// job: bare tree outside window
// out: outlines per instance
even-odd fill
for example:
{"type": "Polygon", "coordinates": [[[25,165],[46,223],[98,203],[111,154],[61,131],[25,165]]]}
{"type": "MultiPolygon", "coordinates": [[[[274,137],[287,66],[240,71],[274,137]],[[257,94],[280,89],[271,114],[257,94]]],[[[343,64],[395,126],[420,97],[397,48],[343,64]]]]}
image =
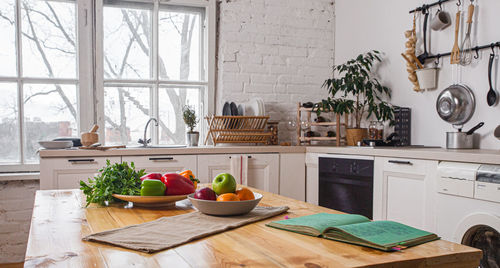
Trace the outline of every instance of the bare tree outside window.
{"type": "MultiPolygon", "coordinates": [[[[185,142],[185,128],[180,111],[185,104],[195,105],[198,115],[201,111],[204,86],[162,85],[160,81],[204,81],[202,54],[203,49],[202,28],[203,13],[170,9],[166,5],[158,11],[157,33],[158,47],[157,55],[153,55],[153,11],[149,9],[105,6],[103,14],[104,36],[104,78],[106,143],[134,144],[142,133],[145,122],[151,115],[158,115],[160,122],[159,136],[161,143],[180,144],[185,142]],[[117,79],[138,82],[121,86],[106,84],[117,79]],[[157,57],[157,72],[154,72],[153,57],[157,57]]],[[[3,155],[0,162],[20,162],[18,146],[22,141],[25,148],[23,157],[28,162],[37,160],[38,140],[48,140],[60,136],[78,136],[78,106],[77,101],[78,79],[76,3],[69,1],[35,0],[3,0],[0,4],[0,32],[3,37],[0,41],[0,77],[39,78],[39,82],[8,83],[0,81],[0,92],[5,98],[1,100],[0,117],[0,136],[18,138],[0,139],[3,155]],[[22,11],[20,19],[22,74],[16,71],[15,11],[17,1],[22,11]],[[20,141],[17,94],[18,90],[22,90],[23,118],[23,136],[20,141]]]]}

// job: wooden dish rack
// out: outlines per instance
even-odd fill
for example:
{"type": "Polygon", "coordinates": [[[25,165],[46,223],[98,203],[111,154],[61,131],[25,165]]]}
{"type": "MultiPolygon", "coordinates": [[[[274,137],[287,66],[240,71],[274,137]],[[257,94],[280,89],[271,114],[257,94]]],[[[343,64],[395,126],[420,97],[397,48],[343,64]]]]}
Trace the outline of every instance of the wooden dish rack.
{"type": "MultiPolygon", "coordinates": [[[[346,143],[346,138],[341,136],[341,127],[347,128],[348,124],[348,116],[346,113],[344,116],[344,122],[341,122],[341,115],[336,113],[335,114],[336,122],[316,122],[312,121],[313,108],[308,108],[302,107],[302,103],[298,103],[297,112],[297,120],[296,124],[297,138],[297,145],[305,144],[310,145],[312,141],[334,141],[337,147],[341,146],[342,143],[346,143]],[[309,122],[309,126],[308,130],[310,130],[312,126],[335,126],[336,136],[334,137],[308,137],[302,136],[301,126],[302,116],[304,112],[306,115],[306,121],[309,122]]],[[[333,112],[322,112],[322,114],[329,113],[333,113],[333,112]]]]}
{"type": "Polygon", "coordinates": [[[208,123],[209,129],[204,143],[207,144],[210,137],[214,145],[221,143],[267,143],[272,134],[271,132],[266,131],[266,126],[270,116],[216,116],[212,115],[212,116],[205,117],[208,123]]]}

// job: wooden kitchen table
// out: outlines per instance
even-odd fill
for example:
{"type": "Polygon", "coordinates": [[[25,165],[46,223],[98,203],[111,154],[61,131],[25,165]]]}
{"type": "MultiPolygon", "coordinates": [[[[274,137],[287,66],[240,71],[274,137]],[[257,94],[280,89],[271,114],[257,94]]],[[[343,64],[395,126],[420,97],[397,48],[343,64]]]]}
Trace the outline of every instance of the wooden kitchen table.
{"type": "Polygon", "coordinates": [[[154,254],[148,254],[102,244],[82,241],[82,237],[92,233],[155,220],[161,217],[177,215],[194,211],[188,200],[177,202],[176,209],[164,210],[137,208],[123,208],[123,204],[106,207],[91,206],[85,209],[85,198],[80,190],[46,190],[37,191],[25,261],[25,266],[100,267],[219,267],[242,266],[265,267],[360,267],[368,266],[391,267],[478,267],[479,261],[482,255],[480,250],[451,242],[439,240],[406,249],[401,252],[384,252],[364,247],[303,235],[267,227],[265,223],[275,220],[283,219],[285,215],[295,217],[322,212],[335,213],[339,212],[266,192],[259,191],[264,197],[259,205],[266,206],[290,206],[289,212],[278,216],[198,240],[154,254]]]}

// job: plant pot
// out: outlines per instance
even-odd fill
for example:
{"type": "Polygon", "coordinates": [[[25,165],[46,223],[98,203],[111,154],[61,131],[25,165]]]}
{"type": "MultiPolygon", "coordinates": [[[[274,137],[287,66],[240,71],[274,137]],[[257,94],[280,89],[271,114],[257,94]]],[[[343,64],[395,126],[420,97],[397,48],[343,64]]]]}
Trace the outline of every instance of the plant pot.
{"type": "Polygon", "coordinates": [[[361,141],[368,136],[368,132],[366,128],[347,128],[346,131],[346,135],[347,145],[350,146],[356,146],[359,140],[360,141],[361,141]]]}
{"type": "Polygon", "coordinates": [[[187,145],[191,147],[195,147],[198,146],[199,136],[199,132],[188,132],[187,131],[186,136],[187,145]]]}

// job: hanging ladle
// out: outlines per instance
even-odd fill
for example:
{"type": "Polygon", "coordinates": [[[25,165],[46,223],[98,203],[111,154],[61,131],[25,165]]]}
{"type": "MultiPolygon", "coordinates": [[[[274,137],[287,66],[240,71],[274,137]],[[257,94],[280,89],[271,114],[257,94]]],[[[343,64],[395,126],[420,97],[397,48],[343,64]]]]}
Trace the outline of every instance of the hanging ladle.
{"type": "Polygon", "coordinates": [[[494,45],[492,45],[491,48],[493,52],[490,55],[488,69],[488,74],[489,84],[490,88],[487,94],[487,102],[489,106],[493,106],[496,104],[498,96],[498,93],[493,89],[491,76],[492,74],[492,67],[495,56],[494,49],[494,45]]]}
{"type": "Polygon", "coordinates": [[[429,14],[429,12],[426,5],[424,5],[422,11],[425,16],[424,15],[423,32],[423,38],[424,52],[417,57],[419,61],[421,64],[425,64],[425,60],[429,57],[429,54],[427,50],[427,26],[429,14]]]}

